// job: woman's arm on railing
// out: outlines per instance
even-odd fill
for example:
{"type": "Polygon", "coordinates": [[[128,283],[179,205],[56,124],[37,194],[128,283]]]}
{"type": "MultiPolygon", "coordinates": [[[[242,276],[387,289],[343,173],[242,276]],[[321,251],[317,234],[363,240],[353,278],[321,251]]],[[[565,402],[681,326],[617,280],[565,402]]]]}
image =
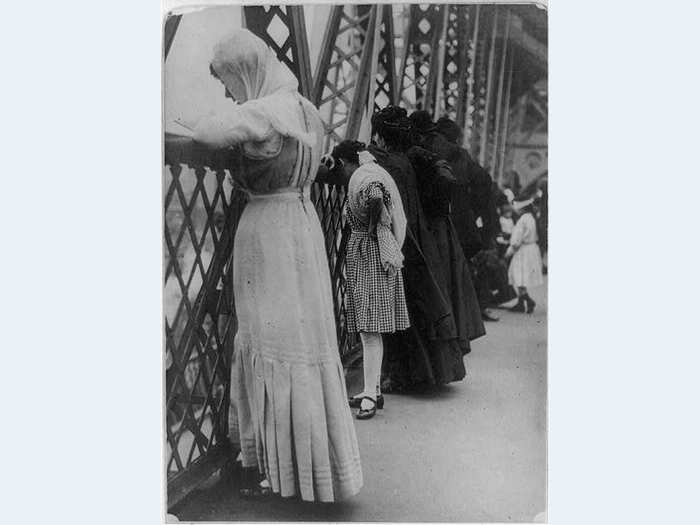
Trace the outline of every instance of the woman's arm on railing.
{"type": "Polygon", "coordinates": [[[166,165],[171,165],[184,164],[192,167],[205,166],[214,169],[230,169],[238,163],[239,156],[239,152],[237,148],[230,148],[218,150],[213,150],[203,144],[196,142],[193,138],[166,132],[165,135],[165,145],[164,152],[166,165]]]}

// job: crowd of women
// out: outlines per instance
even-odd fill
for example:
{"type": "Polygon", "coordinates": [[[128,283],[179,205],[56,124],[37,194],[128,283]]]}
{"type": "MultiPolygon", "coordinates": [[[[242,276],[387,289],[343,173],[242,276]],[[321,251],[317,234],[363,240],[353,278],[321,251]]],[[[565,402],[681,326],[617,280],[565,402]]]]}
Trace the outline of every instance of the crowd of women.
{"type": "Polygon", "coordinates": [[[322,158],[324,127],[317,109],[298,93],[297,80],[260,39],[242,29],[216,45],[210,69],[234,101],[230,113],[203,117],[195,127],[194,139],[213,148],[239,147],[242,159],[233,171],[237,184],[250,195],[236,232],[233,257],[234,293],[238,322],[231,371],[230,438],[241,450],[239,458],[247,475],[242,491],[249,496],[273,492],[284,497],[298,496],[307,501],[336,501],[355,495],[364,483],[351,408],[356,408],[356,419],[370,419],[386,405],[381,391],[408,391],[461,380],[466,376],[464,360],[472,341],[484,335],[484,319],[494,319],[485,307],[508,299],[511,286],[518,292],[517,310],[533,312],[534,304],[527,289],[541,283],[541,262],[531,200],[506,199],[500,206],[491,177],[460,145],[460,128],[447,118],[434,123],[425,111],[409,114],[402,108],[389,106],[372,115],[370,144],[344,140],[322,158]],[[319,218],[309,199],[309,187],[316,177],[347,185],[345,248],[347,330],[358,333],[363,347],[364,388],[358,396],[348,397],[338,350],[329,270],[319,218]],[[508,208],[522,213],[510,232],[500,230],[508,208]],[[502,256],[512,259],[506,276],[497,250],[499,238],[508,245],[502,256]]]}

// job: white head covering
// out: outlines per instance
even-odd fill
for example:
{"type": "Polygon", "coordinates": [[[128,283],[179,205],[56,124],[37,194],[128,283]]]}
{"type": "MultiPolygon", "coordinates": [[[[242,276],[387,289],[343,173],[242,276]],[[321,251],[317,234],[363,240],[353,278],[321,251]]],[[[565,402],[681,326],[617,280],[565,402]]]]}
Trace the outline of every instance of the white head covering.
{"type": "Polygon", "coordinates": [[[275,130],[285,136],[290,136],[302,141],[309,145],[315,145],[316,140],[313,133],[307,133],[305,127],[300,119],[299,107],[302,98],[298,93],[298,81],[288,68],[278,60],[275,54],[263,41],[248,30],[240,29],[215,45],[211,67],[232,96],[244,107],[252,112],[264,115],[275,130]]]}

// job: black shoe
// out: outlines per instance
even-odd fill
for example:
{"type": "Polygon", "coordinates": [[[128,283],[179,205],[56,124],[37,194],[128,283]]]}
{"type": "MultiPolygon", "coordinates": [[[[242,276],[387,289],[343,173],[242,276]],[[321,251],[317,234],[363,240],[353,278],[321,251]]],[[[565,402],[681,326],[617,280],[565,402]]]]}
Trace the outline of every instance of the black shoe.
{"type": "Polygon", "coordinates": [[[517,304],[510,308],[508,310],[512,312],[525,313],[526,309],[524,299],[520,297],[517,303],[517,304]]]}
{"type": "Polygon", "coordinates": [[[486,321],[495,322],[499,321],[499,318],[492,315],[487,309],[481,311],[482,320],[486,321]]]}
{"type": "MultiPolygon", "coordinates": [[[[348,399],[350,408],[360,408],[361,406],[362,397],[352,397],[348,399]]],[[[384,409],[384,398],[382,394],[378,394],[376,402],[378,409],[384,409]]]]}
{"type": "Polygon", "coordinates": [[[262,498],[266,498],[272,495],[272,490],[268,487],[256,486],[258,487],[248,487],[239,489],[239,493],[241,497],[248,499],[262,498]]]}
{"type": "Polygon", "coordinates": [[[524,297],[527,304],[527,313],[529,314],[533,313],[534,309],[536,305],[535,301],[530,298],[529,295],[524,297]]]}
{"type": "Polygon", "coordinates": [[[264,478],[255,468],[243,468],[241,472],[241,485],[239,489],[239,494],[245,498],[261,498],[270,496],[272,493],[271,487],[262,486],[261,484],[264,478]]]}
{"type": "Polygon", "coordinates": [[[376,415],[377,408],[377,404],[373,398],[366,396],[360,399],[364,400],[366,399],[371,401],[374,405],[369,409],[364,409],[360,408],[360,409],[356,416],[356,419],[361,420],[370,419],[376,415]]]}

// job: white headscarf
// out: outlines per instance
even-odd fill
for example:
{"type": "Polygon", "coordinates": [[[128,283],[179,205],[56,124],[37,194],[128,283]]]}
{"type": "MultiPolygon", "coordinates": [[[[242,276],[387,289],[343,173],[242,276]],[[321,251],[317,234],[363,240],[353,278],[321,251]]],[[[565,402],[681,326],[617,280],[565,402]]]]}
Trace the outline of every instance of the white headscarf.
{"type": "Polygon", "coordinates": [[[275,54],[263,41],[248,30],[243,29],[235,32],[215,46],[211,67],[223,84],[240,105],[240,109],[248,116],[246,124],[252,140],[264,140],[268,138],[270,126],[282,135],[293,137],[311,146],[316,144],[315,134],[307,132],[304,123],[299,117],[299,106],[303,98],[298,94],[298,81],[288,68],[278,60],[275,54]],[[257,118],[264,121],[256,122],[257,118]]]}

